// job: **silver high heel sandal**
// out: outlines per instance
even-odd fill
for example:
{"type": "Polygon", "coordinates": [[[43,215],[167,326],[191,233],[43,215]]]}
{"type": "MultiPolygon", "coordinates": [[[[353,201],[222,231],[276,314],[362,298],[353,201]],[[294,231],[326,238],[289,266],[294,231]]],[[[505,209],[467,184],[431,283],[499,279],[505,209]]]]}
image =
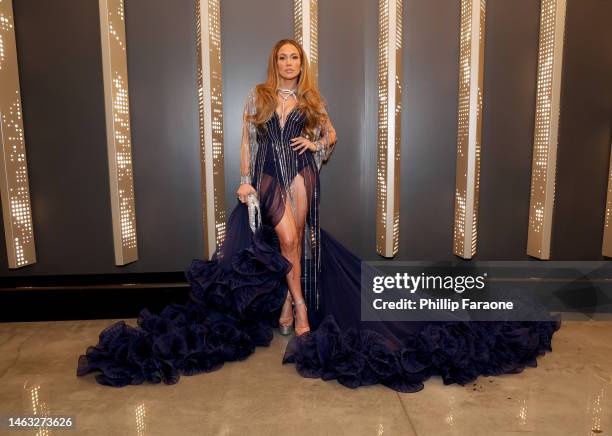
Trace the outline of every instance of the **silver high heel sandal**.
{"type": "MultiPolygon", "coordinates": [[[[291,317],[283,317],[279,318],[279,333],[286,336],[291,334],[295,330],[293,325],[294,321],[294,316],[293,303],[291,302],[292,306],[291,311],[291,317]]],[[[290,295],[288,292],[287,296],[286,301],[290,301],[290,295]]]]}
{"type": "MultiPolygon", "coordinates": [[[[297,336],[301,336],[309,332],[310,332],[310,326],[302,327],[298,327],[297,324],[294,328],[296,335],[297,336]]],[[[307,307],[303,298],[300,300],[296,301],[293,303],[294,309],[294,317],[297,318],[295,311],[295,306],[300,305],[304,305],[306,311],[307,307]]]]}

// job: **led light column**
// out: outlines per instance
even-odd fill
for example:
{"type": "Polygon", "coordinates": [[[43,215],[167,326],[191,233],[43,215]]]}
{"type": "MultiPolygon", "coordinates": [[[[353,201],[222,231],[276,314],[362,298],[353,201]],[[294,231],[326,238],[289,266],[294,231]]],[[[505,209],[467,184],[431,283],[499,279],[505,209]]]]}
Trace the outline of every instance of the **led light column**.
{"type": "Polygon", "coordinates": [[[21,100],[12,4],[12,0],[0,0],[0,189],[8,264],[8,268],[19,268],[36,262],[34,235],[33,231],[26,151],[22,118],[21,100]]]}
{"type": "Polygon", "coordinates": [[[608,186],[606,208],[605,214],[604,231],[602,251],[602,255],[608,257],[612,257],[612,154],[611,156],[609,170],[608,186]]]}
{"type": "Polygon", "coordinates": [[[294,28],[295,40],[301,44],[308,58],[310,65],[310,71],[313,73],[313,77],[318,78],[318,0],[294,0],[294,28]]]}
{"type": "Polygon", "coordinates": [[[223,128],[221,35],[220,22],[220,0],[196,0],[197,79],[198,83],[200,139],[201,165],[201,194],[203,209],[203,220],[205,257],[210,258],[218,245],[224,240],[226,228],[226,214],[224,202],[224,179],[223,128]]]}
{"type": "Polygon", "coordinates": [[[114,242],[115,264],[122,265],[138,260],[135,203],[132,170],[132,159],[126,47],[124,5],[123,0],[99,0],[102,58],[105,104],[107,142],[113,235],[114,242]]]}
{"type": "Polygon", "coordinates": [[[377,196],[376,219],[376,248],[379,255],[386,257],[392,257],[397,255],[399,236],[400,176],[400,143],[402,80],[402,0],[379,0],[378,83],[378,113],[377,196]]]}
{"type": "Polygon", "coordinates": [[[541,7],[539,46],[534,137],[532,167],[527,254],[540,259],[550,259],[551,232],[555,192],[555,185],[560,105],[560,98],[566,4],[566,0],[542,0],[541,7]]]}
{"type": "Polygon", "coordinates": [[[485,18],[486,0],[461,0],[461,9],[458,106],[457,153],[455,207],[453,241],[453,253],[461,258],[470,259],[476,254],[479,195],[482,118],[484,50],[485,18]]]}

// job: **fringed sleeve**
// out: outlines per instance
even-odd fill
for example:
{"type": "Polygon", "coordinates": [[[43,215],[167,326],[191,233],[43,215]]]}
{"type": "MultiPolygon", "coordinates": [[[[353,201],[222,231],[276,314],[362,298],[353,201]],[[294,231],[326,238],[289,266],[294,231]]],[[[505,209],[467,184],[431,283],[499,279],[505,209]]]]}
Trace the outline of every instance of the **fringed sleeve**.
{"type": "Polygon", "coordinates": [[[251,89],[246,98],[243,111],[243,129],[241,145],[241,163],[240,167],[241,183],[252,183],[254,175],[254,167],[258,144],[257,143],[257,133],[255,125],[248,117],[255,115],[256,111],[255,100],[255,90],[251,89]]]}
{"type": "Polygon", "coordinates": [[[326,111],[326,117],[323,123],[315,130],[315,140],[314,142],[317,146],[317,151],[314,152],[316,164],[319,171],[322,165],[322,163],[328,159],[332,153],[336,143],[337,138],[336,136],[336,132],[326,111]]]}

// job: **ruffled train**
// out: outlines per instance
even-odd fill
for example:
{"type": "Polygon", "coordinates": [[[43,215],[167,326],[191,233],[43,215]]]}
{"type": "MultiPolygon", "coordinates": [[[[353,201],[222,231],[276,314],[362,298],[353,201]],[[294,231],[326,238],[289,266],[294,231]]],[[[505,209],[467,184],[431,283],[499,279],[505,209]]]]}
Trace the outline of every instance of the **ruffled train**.
{"type": "Polygon", "coordinates": [[[185,273],[191,285],[190,299],[185,305],[169,304],[158,316],[145,309],[138,316],[137,327],[131,327],[121,320],[101,332],[98,345],[88,348],[86,354],[79,357],[77,372],[78,377],[96,371],[96,379],[100,384],[118,387],[146,382],[173,384],[183,375],[190,375],[217,370],[227,361],[243,360],[253,353],[256,346],[268,346],[273,338],[273,329],[278,323],[278,312],[286,297],[287,289],[285,277],[291,265],[280,253],[277,236],[272,228],[263,225],[254,236],[248,226],[247,207],[237,207],[228,222],[231,238],[224,245],[225,250],[216,253],[210,261],[195,259],[185,273]],[[225,252],[231,252],[236,255],[230,256],[225,252]]]}
{"type": "MultiPolygon", "coordinates": [[[[245,360],[258,346],[268,346],[273,339],[273,328],[278,326],[278,316],[288,291],[285,276],[292,266],[280,252],[278,238],[273,228],[262,224],[254,235],[249,228],[247,207],[239,203],[228,219],[226,239],[210,261],[195,259],[185,273],[191,285],[190,300],[184,305],[170,304],[158,315],[142,310],[137,328],[120,321],[101,331],[98,345],[88,348],[85,355],[79,357],[77,375],[82,376],[94,372],[99,383],[117,387],[144,382],[174,384],[182,376],[217,370],[227,361],[245,360]]],[[[519,322],[515,321],[481,322],[377,322],[360,320],[360,293],[361,261],[321,228],[321,305],[317,313],[309,308],[311,333],[290,339],[282,362],[295,364],[299,375],[337,381],[350,388],[380,383],[400,392],[414,392],[423,388],[423,381],[438,374],[445,384],[466,384],[481,375],[496,375],[521,372],[527,366],[536,367],[537,357],[551,350],[552,335],[560,326],[560,320],[519,322]]]]}

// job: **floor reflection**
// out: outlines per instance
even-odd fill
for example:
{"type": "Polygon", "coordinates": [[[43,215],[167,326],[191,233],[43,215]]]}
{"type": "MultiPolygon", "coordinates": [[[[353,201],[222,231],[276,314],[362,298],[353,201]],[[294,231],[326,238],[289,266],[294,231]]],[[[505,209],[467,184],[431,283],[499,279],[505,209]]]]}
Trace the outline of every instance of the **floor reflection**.
{"type": "MultiPolygon", "coordinates": [[[[77,378],[75,372],[77,357],[110,320],[0,324],[0,416],[33,416],[40,417],[73,416],[75,421],[74,435],[241,435],[295,434],[300,435],[451,435],[488,436],[522,432],[540,435],[604,435],[612,432],[612,401],[609,396],[612,379],[612,324],[608,321],[567,322],[553,339],[553,352],[538,360],[538,368],[528,368],[521,373],[496,377],[482,377],[467,386],[444,386],[439,378],[429,379],[422,391],[412,394],[401,394],[379,385],[351,390],[336,383],[300,377],[292,365],[280,365],[287,338],[276,336],[270,347],[260,349],[245,361],[228,363],[220,371],[183,378],[174,386],[146,384],[117,389],[98,385],[93,378],[77,378]]],[[[18,434],[40,435],[67,434],[65,429],[49,428],[21,430],[18,434]]]]}

